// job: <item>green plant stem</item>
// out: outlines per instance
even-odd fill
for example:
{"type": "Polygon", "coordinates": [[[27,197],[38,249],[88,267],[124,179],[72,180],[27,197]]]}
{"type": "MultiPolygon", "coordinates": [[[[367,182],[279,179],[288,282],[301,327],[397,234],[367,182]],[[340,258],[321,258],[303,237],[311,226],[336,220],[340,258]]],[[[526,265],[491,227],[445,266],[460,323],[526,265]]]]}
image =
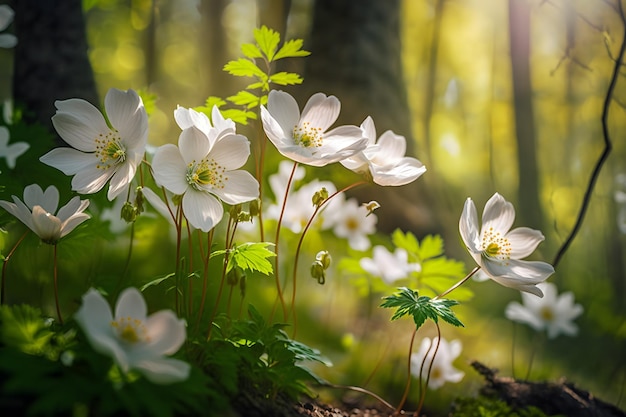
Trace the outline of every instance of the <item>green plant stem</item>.
{"type": "Polygon", "coordinates": [[[432,300],[435,300],[443,297],[450,293],[454,290],[459,287],[464,283],[476,273],[478,272],[481,267],[480,266],[476,266],[469,274],[462,279],[447,290],[440,294],[434,297],[432,300]]]}
{"type": "MultiPolygon", "coordinates": [[[[300,253],[304,238],[317,214],[322,208],[328,202],[334,197],[339,194],[347,191],[361,185],[366,184],[366,181],[361,181],[352,184],[336,192],[331,195],[318,205],[315,207],[314,211],[310,217],[301,234],[298,242],[295,254],[294,265],[292,280],[292,286],[291,311],[293,318],[293,324],[294,330],[292,338],[295,338],[297,327],[297,316],[295,307],[298,265],[300,253]]],[[[277,241],[275,245],[278,245],[277,241]]]]}
{"type": "Polygon", "coordinates": [[[432,369],[441,341],[441,331],[438,322],[435,322],[436,327],[437,331],[437,341],[433,355],[429,367],[427,374],[426,380],[423,385],[421,380],[422,376],[422,370],[427,357],[431,347],[432,347],[432,341],[423,361],[420,370],[420,397],[417,410],[414,413],[414,417],[418,417],[422,409],[424,402],[431,373],[432,369]]]}
{"type": "Polygon", "coordinates": [[[407,366],[407,380],[403,394],[403,395],[398,405],[395,409],[394,415],[398,415],[401,414],[402,409],[407,399],[410,388],[412,376],[411,373],[411,356],[413,349],[414,342],[415,338],[418,328],[416,327],[413,331],[410,342],[408,357],[407,366]]]}
{"type": "Polygon", "coordinates": [[[56,309],[57,314],[59,322],[62,326],[63,323],[63,319],[61,314],[58,293],[58,274],[57,269],[58,271],[57,264],[57,246],[55,243],[53,246],[53,277],[54,293],[56,309]]]}
{"type": "Polygon", "coordinates": [[[228,249],[230,249],[232,244],[232,239],[234,236],[234,234],[231,235],[232,217],[229,216],[228,224],[226,230],[225,248],[227,249],[224,254],[223,266],[221,276],[221,278],[215,303],[210,317],[209,324],[209,329],[207,333],[207,340],[210,339],[211,334],[213,327],[213,322],[216,316],[222,295],[225,281],[226,281],[226,275],[229,259],[229,253],[228,249]]]}
{"type": "Polygon", "coordinates": [[[528,381],[530,377],[531,371],[536,353],[538,349],[538,345],[543,343],[544,338],[543,337],[543,332],[537,332],[535,335],[533,342],[533,345],[530,356],[527,370],[525,378],[526,381],[528,381]]]}
{"type": "Polygon", "coordinates": [[[177,213],[176,220],[176,236],[177,234],[176,243],[176,254],[175,277],[174,275],[175,283],[175,311],[177,315],[180,315],[179,300],[179,281],[180,269],[181,251],[182,229],[182,221],[183,215],[182,210],[179,205],[177,213]]]}
{"type": "MultiPolygon", "coordinates": [[[[286,186],[285,193],[277,225],[275,240],[275,268],[274,273],[278,299],[279,299],[282,307],[284,320],[287,321],[288,315],[281,287],[279,275],[280,264],[279,261],[279,241],[281,226],[288,198],[289,192],[298,164],[295,161],[286,186]]],[[[272,320],[274,311],[273,309],[270,318],[270,323],[272,320]]]]}
{"type": "MultiPolygon", "coordinates": [[[[208,265],[210,258],[212,243],[213,238],[215,229],[211,229],[207,234],[207,245],[206,256],[203,257],[203,279],[201,299],[196,325],[196,332],[200,323],[203,314],[206,298],[207,289],[208,281],[208,265]]],[[[205,253],[204,252],[200,246],[201,253],[205,253]]],[[[201,241],[199,238],[200,245],[201,247],[201,241]]]]}
{"type": "Polygon", "coordinates": [[[134,237],[135,237],[135,228],[134,230],[135,223],[132,221],[130,231],[130,239],[129,246],[125,263],[122,273],[118,279],[113,293],[117,296],[121,290],[122,284],[124,280],[127,275],[130,265],[130,261],[132,256],[134,237]]]}
{"type": "Polygon", "coordinates": [[[2,273],[1,283],[0,296],[0,305],[4,305],[5,299],[5,289],[6,273],[6,269],[8,262],[17,248],[22,242],[30,230],[28,228],[25,233],[21,236],[11,250],[3,260],[2,273]]]}
{"type": "MultiPolygon", "coordinates": [[[[187,317],[191,319],[193,307],[193,277],[188,275],[188,296],[187,317]]],[[[189,223],[187,223],[187,228],[188,248],[189,256],[188,271],[193,271],[193,253],[192,236],[191,229],[189,223]]]]}
{"type": "Polygon", "coordinates": [[[391,410],[395,410],[395,407],[381,397],[375,393],[371,391],[361,387],[355,386],[349,386],[326,383],[321,386],[337,389],[344,389],[353,391],[366,394],[371,396],[376,399],[380,402],[385,406],[391,410]]]}

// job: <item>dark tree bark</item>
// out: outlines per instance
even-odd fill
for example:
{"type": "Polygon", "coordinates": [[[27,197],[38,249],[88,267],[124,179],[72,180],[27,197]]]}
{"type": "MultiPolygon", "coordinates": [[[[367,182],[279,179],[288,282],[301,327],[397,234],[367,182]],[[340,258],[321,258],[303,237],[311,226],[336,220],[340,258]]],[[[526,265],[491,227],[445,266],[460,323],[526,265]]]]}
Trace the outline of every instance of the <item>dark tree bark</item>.
{"type": "Polygon", "coordinates": [[[530,64],[530,6],[528,0],[509,0],[510,49],[511,61],[516,136],[519,180],[517,211],[520,223],[530,227],[542,229],[542,212],[539,200],[539,184],[536,149],[536,131],[533,110],[530,64]]]}
{"type": "Polygon", "coordinates": [[[16,105],[25,107],[25,118],[26,122],[40,122],[52,130],[51,117],[55,112],[54,100],[73,98],[82,98],[98,106],[98,97],[91,67],[87,53],[88,48],[81,0],[16,0],[12,6],[15,11],[15,31],[18,38],[18,43],[15,49],[13,94],[16,105]]]}
{"type": "Polygon", "coordinates": [[[208,95],[224,97],[234,94],[233,83],[233,77],[222,70],[229,59],[226,49],[226,32],[222,23],[222,19],[223,13],[230,0],[201,0],[199,8],[201,15],[202,24],[201,31],[201,50],[204,73],[206,77],[206,83],[208,87],[208,95]]]}
{"type": "MultiPolygon", "coordinates": [[[[373,118],[378,135],[389,129],[407,138],[407,155],[413,155],[414,141],[411,126],[409,109],[402,68],[400,33],[400,0],[363,0],[359,1],[345,0],[317,0],[314,4],[314,15],[309,41],[305,46],[312,54],[306,61],[303,85],[294,90],[302,106],[311,95],[318,92],[337,96],[343,105],[337,124],[348,124],[359,125],[368,115],[373,118]]],[[[360,201],[378,200],[383,206],[377,212],[379,220],[378,227],[380,231],[388,231],[397,227],[414,230],[433,231],[436,227],[428,209],[418,202],[424,194],[418,181],[399,189],[392,187],[370,187],[354,191],[360,201]]]]}
{"type": "Polygon", "coordinates": [[[286,36],[287,26],[287,19],[291,5],[291,0],[257,0],[259,26],[264,25],[280,33],[282,39],[284,40],[286,36]]]}

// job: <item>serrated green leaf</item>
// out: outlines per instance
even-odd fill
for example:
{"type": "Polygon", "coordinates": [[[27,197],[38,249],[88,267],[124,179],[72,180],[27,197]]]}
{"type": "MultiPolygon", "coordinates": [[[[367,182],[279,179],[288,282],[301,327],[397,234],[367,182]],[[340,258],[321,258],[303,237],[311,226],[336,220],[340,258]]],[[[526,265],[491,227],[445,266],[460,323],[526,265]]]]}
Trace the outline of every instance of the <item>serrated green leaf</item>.
{"type": "Polygon", "coordinates": [[[439,235],[426,235],[421,241],[419,245],[419,249],[417,253],[420,259],[424,260],[440,256],[444,254],[444,243],[442,237],[439,235]]]}
{"type": "Polygon", "coordinates": [[[256,45],[248,43],[244,43],[246,44],[242,44],[241,49],[243,54],[247,57],[253,59],[258,58],[262,58],[263,56],[262,52],[261,51],[256,45]]]}
{"type": "Polygon", "coordinates": [[[419,244],[417,238],[411,232],[407,232],[406,234],[399,229],[396,229],[392,235],[392,241],[395,246],[401,248],[405,250],[410,254],[417,254],[419,250],[419,244]]]}
{"type": "Polygon", "coordinates": [[[261,51],[267,58],[269,62],[273,61],[278,45],[280,41],[280,34],[264,25],[260,28],[254,30],[254,36],[255,40],[261,51]]]}
{"type": "Polygon", "coordinates": [[[422,275],[424,283],[428,283],[429,280],[441,277],[455,279],[462,278],[465,274],[465,264],[461,262],[443,257],[438,257],[436,258],[432,258],[427,260],[422,263],[422,275]]]}
{"type": "Polygon", "coordinates": [[[256,120],[257,116],[255,112],[236,109],[230,109],[222,111],[223,118],[230,119],[239,124],[247,125],[249,119],[256,120]]]}
{"type": "Polygon", "coordinates": [[[421,327],[428,318],[437,323],[439,318],[455,326],[464,326],[455,316],[450,307],[458,304],[456,300],[440,299],[434,299],[424,296],[419,296],[418,292],[402,287],[398,293],[384,298],[381,307],[388,308],[397,308],[391,319],[396,320],[406,315],[412,316],[417,329],[421,327]]]}
{"type": "Polygon", "coordinates": [[[283,46],[280,49],[273,58],[274,62],[279,59],[290,57],[302,57],[310,55],[310,51],[302,50],[303,43],[303,39],[294,39],[285,42],[283,46]]]}
{"type": "Polygon", "coordinates": [[[259,97],[247,91],[240,91],[234,95],[226,98],[230,101],[236,105],[251,107],[256,107],[259,103],[259,97]]]}
{"type": "Polygon", "coordinates": [[[257,77],[262,80],[266,80],[267,76],[264,71],[259,68],[254,62],[248,59],[244,58],[240,58],[234,61],[230,61],[224,66],[224,70],[232,75],[237,76],[257,77]]]}
{"type": "Polygon", "coordinates": [[[49,330],[47,325],[42,317],[41,311],[28,305],[20,305],[10,306],[4,305],[0,307],[0,317],[2,324],[0,328],[3,343],[17,348],[25,353],[32,354],[42,354],[51,337],[55,334],[49,330]]]}
{"type": "Polygon", "coordinates": [[[255,243],[245,243],[234,248],[231,253],[229,260],[229,270],[235,267],[239,267],[243,270],[257,271],[267,275],[271,274],[273,271],[272,263],[267,259],[276,256],[274,252],[268,249],[268,246],[272,246],[273,244],[265,242],[259,242],[255,243]]]}
{"type": "Polygon", "coordinates": [[[269,82],[280,85],[295,85],[300,84],[304,81],[301,76],[295,73],[283,72],[279,72],[270,76],[269,82]]]}

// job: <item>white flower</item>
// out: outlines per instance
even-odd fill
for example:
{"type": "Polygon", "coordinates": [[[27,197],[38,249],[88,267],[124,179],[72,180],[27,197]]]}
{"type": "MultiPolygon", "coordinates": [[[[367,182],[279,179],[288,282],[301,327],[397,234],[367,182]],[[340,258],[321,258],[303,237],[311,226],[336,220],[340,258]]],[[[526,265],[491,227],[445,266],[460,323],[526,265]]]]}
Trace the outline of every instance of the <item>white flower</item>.
{"type": "Polygon", "coordinates": [[[469,252],[477,263],[491,279],[504,286],[531,293],[541,297],[543,292],[535,285],[544,281],[554,272],[554,268],[548,263],[537,261],[524,261],[520,260],[532,253],[544,238],[540,231],[522,227],[510,230],[515,218],[515,211],[513,205],[496,192],[485,205],[482,218],[482,226],[479,231],[476,209],[471,199],[467,198],[459,224],[460,234],[469,252]]]}
{"type": "Polygon", "coordinates": [[[124,373],[137,370],[153,383],[166,384],[183,381],[189,377],[190,365],[180,360],[164,357],[173,354],[179,349],[186,339],[185,321],[178,319],[171,310],[162,310],[147,317],[147,306],[141,293],[136,288],[128,288],[121,293],[117,301],[114,317],[108,304],[99,292],[92,288],[83,297],[83,302],[75,317],[94,349],[100,353],[111,356],[124,373]]]}
{"type": "MultiPolygon", "coordinates": [[[[325,187],[329,195],[333,194],[337,191],[335,186],[331,182],[315,180],[303,185],[298,189],[289,193],[282,219],[282,226],[288,228],[294,233],[301,233],[316,209],[312,201],[314,194],[325,187]]],[[[271,189],[278,188],[275,192],[277,203],[270,205],[267,209],[266,219],[278,219],[283,205],[285,184],[270,179],[271,189]],[[276,191],[284,191],[283,195],[277,194],[276,191]]],[[[324,207],[324,212],[333,211],[336,203],[332,198],[324,207]]],[[[313,221],[321,221],[323,217],[319,216],[313,221]]]]}
{"type": "Polygon", "coordinates": [[[362,251],[368,250],[371,244],[368,236],[376,232],[377,215],[372,215],[365,206],[358,204],[357,200],[353,198],[346,200],[342,194],[334,197],[338,204],[331,210],[325,210],[324,215],[324,223],[332,227],[335,235],[341,238],[347,238],[350,247],[355,250],[362,251]]]}
{"type": "Polygon", "coordinates": [[[561,333],[571,336],[575,336],[578,332],[578,327],[572,321],[583,312],[583,307],[578,304],[574,304],[574,296],[572,292],[566,292],[558,295],[556,286],[551,283],[541,283],[537,285],[546,295],[541,299],[525,293],[521,293],[523,305],[517,302],[510,302],[507,306],[505,312],[506,317],[510,320],[530,325],[532,328],[538,331],[547,330],[548,338],[554,338],[561,333]]]}
{"type": "Polygon", "coordinates": [[[7,165],[9,169],[14,169],[16,165],[16,159],[24,153],[30,148],[29,144],[25,142],[20,142],[14,143],[9,145],[9,138],[10,136],[9,131],[5,126],[0,126],[0,157],[5,157],[7,165]]]}
{"type": "Polygon", "coordinates": [[[340,110],[340,102],[335,96],[328,97],[322,93],[315,94],[309,99],[300,115],[297,101],[290,95],[282,91],[270,91],[268,98],[267,108],[261,105],[261,116],[265,132],[268,137],[282,155],[294,161],[313,166],[323,166],[347,158],[364,149],[367,143],[367,139],[363,137],[363,132],[359,127],[350,125],[340,126],[329,131],[328,128],[337,120],[340,110]]]}
{"type": "Polygon", "coordinates": [[[368,116],[361,125],[364,135],[368,141],[368,145],[364,150],[349,158],[339,161],[342,165],[351,170],[370,177],[374,183],[383,186],[399,186],[407,184],[417,179],[426,171],[426,167],[417,159],[405,156],[406,148],[406,139],[402,136],[397,135],[389,130],[383,133],[376,143],[376,132],[373,120],[368,116]]]}
{"type": "Polygon", "coordinates": [[[373,249],[373,258],[361,258],[360,265],[364,270],[374,276],[379,276],[388,284],[393,284],[395,281],[406,278],[413,272],[417,272],[421,271],[421,265],[418,263],[408,263],[408,252],[401,248],[396,248],[392,254],[386,247],[377,244],[373,249]]]}
{"type": "MultiPolygon", "coordinates": [[[[13,20],[15,14],[13,10],[7,5],[0,5],[0,31],[5,30],[13,20]]],[[[10,34],[0,34],[0,48],[10,48],[14,47],[17,43],[17,39],[14,35],[10,34]]]]}
{"type": "Polygon", "coordinates": [[[148,118],[141,99],[134,90],[123,91],[110,88],[105,98],[105,110],[111,124],[110,128],[103,116],[93,105],[82,99],[72,99],[54,102],[58,112],[52,117],[53,125],[59,134],[72,148],[64,147],[54,149],[40,158],[43,163],[55,167],[67,175],[74,175],[72,182],[72,189],[82,194],[90,194],[99,191],[110,180],[107,198],[112,201],[132,180],[144,154],[148,132],[148,118]]]}
{"type": "Polygon", "coordinates": [[[176,112],[178,119],[195,122],[182,131],[179,137],[178,147],[171,144],[161,146],[155,153],[152,164],[155,179],[158,185],[163,186],[176,195],[182,195],[182,206],[184,215],[192,226],[205,232],[211,230],[223,217],[223,205],[214,195],[230,205],[242,203],[258,198],[259,194],[259,183],[248,171],[238,169],[246,163],[250,153],[250,145],[247,138],[227,128],[220,130],[214,127],[207,127],[202,117],[195,120],[187,117],[193,113],[186,113],[179,108],[176,112]]]}
{"type": "Polygon", "coordinates": [[[89,200],[81,200],[77,197],[72,198],[68,203],[57,211],[59,200],[59,193],[56,187],[50,185],[44,192],[38,184],[32,184],[24,188],[24,203],[15,196],[12,196],[14,203],[0,200],[0,206],[16,217],[30,229],[38,235],[43,242],[50,244],[55,244],[80,224],[91,217],[87,214],[82,212],[89,206],[89,200]]]}
{"type": "Polygon", "coordinates": [[[462,345],[459,340],[455,340],[448,342],[444,339],[441,340],[435,356],[435,349],[437,345],[438,339],[423,338],[419,351],[411,355],[411,372],[415,377],[419,377],[421,368],[422,381],[426,379],[430,367],[430,377],[428,383],[428,387],[432,389],[438,389],[446,382],[451,382],[456,383],[462,380],[464,373],[455,368],[452,363],[460,354],[462,350],[462,345]],[[422,368],[422,363],[425,357],[427,358],[422,368]]]}

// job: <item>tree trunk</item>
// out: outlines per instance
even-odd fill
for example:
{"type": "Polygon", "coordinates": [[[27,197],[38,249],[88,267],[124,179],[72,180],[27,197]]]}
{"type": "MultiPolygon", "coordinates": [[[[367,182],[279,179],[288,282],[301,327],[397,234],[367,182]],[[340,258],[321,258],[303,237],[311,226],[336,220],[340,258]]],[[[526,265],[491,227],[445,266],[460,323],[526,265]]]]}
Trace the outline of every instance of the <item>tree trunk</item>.
{"type": "Polygon", "coordinates": [[[13,93],[15,104],[25,108],[24,118],[28,122],[39,122],[52,130],[51,118],[55,113],[54,100],[73,98],[82,98],[98,106],[98,98],[92,70],[87,53],[88,48],[81,0],[16,0],[13,6],[15,13],[15,31],[18,38],[18,43],[15,49],[13,93]]]}
{"type": "Polygon", "coordinates": [[[527,0],[509,0],[509,15],[510,47],[516,136],[519,179],[518,199],[517,203],[519,223],[530,227],[542,229],[542,212],[539,197],[540,197],[536,150],[536,133],[533,109],[530,67],[530,6],[527,0]]]}

